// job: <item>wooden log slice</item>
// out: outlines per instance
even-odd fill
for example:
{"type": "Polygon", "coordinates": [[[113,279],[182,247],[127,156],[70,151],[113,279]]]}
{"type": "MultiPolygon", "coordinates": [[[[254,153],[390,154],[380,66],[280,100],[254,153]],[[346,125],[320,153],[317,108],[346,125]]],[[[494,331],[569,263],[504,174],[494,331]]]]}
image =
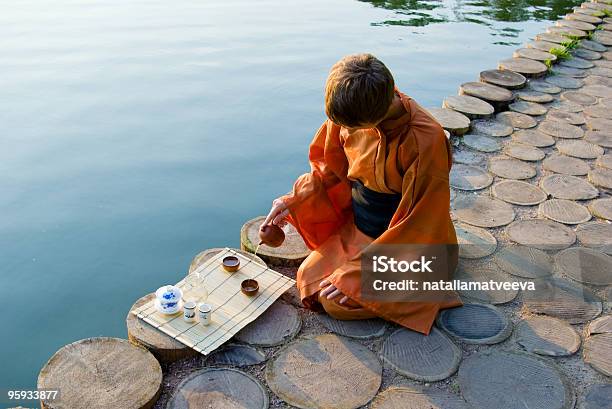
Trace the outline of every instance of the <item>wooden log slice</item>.
{"type": "Polygon", "coordinates": [[[588,76],[588,72],[586,70],[560,65],[556,65],[550,68],[551,74],[558,76],[563,76],[577,78],[584,78],[588,76]]]}
{"type": "Polygon", "coordinates": [[[551,33],[555,33],[567,36],[568,38],[570,37],[585,38],[588,36],[588,33],[584,31],[568,27],[563,27],[553,26],[547,28],[546,31],[551,33]]]}
{"type": "Polygon", "coordinates": [[[563,224],[555,222],[551,220],[533,219],[528,220],[519,220],[512,223],[506,228],[506,234],[512,241],[522,245],[543,250],[560,250],[571,246],[576,241],[576,236],[574,232],[563,224]]]}
{"type": "Polygon", "coordinates": [[[608,47],[612,46],[612,36],[608,33],[604,33],[603,31],[597,30],[593,35],[593,40],[599,43],[608,47]]]}
{"type": "Polygon", "coordinates": [[[584,139],[587,141],[598,145],[607,148],[612,148],[612,132],[598,131],[586,131],[584,139]]]}
{"type": "Polygon", "coordinates": [[[526,246],[516,245],[507,245],[496,253],[493,259],[496,265],[505,272],[513,276],[530,279],[537,279],[547,277],[551,275],[553,271],[553,261],[551,256],[540,250],[526,246]]]}
{"type": "Polygon", "coordinates": [[[266,358],[265,354],[257,348],[246,345],[230,344],[219,349],[214,352],[207,358],[206,363],[208,365],[225,365],[236,366],[238,367],[256,365],[265,362],[266,358]]]}
{"type": "Polygon", "coordinates": [[[571,53],[573,56],[593,61],[597,60],[601,58],[602,58],[602,54],[594,51],[588,50],[583,48],[574,49],[571,53]]]}
{"type": "Polygon", "coordinates": [[[561,153],[570,156],[583,159],[594,159],[603,154],[605,150],[599,146],[583,140],[562,140],[564,141],[559,141],[556,145],[557,150],[561,153]]]}
{"type": "Polygon", "coordinates": [[[565,89],[576,89],[580,88],[585,84],[581,80],[571,77],[563,75],[555,75],[551,76],[545,77],[545,81],[549,83],[565,89]]]}
{"type": "Polygon", "coordinates": [[[594,216],[604,219],[608,220],[612,220],[612,199],[598,199],[591,202],[588,206],[589,210],[591,211],[594,216]]]}
{"type": "Polygon", "coordinates": [[[540,62],[529,59],[523,58],[512,58],[499,61],[498,68],[502,70],[509,70],[520,74],[528,78],[537,78],[545,75],[547,71],[546,65],[540,62]]]}
{"type": "Polygon", "coordinates": [[[545,153],[541,150],[533,146],[528,145],[514,142],[511,142],[504,147],[504,153],[509,156],[518,159],[526,161],[537,161],[541,160],[545,157],[545,153]]]}
{"type": "Polygon", "coordinates": [[[527,129],[535,127],[537,125],[537,121],[533,118],[531,116],[516,112],[509,111],[505,112],[502,112],[496,115],[496,119],[501,122],[513,127],[514,128],[527,129]]]}
{"type": "Polygon", "coordinates": [[[469,118],[473,119],[482,118],[486,118],[493,114],[494,110],[494,107],[488,103],[480,99],[466,95],[459,95],[455,96],[450,96],[445,98],[443,102],[443,108],[446,108],[454,110],[463,114],[469,118]]]}
{"type": "Polygon", "coordinates": [[[588,8],[578,7],[574,7],[573,9],[575,13],[585,14],[598,17],[601,17],[605,15],[602,11],[588,8]]]}
{"type": "Polygon", "coordinates": [[[457,164],[451,168],[450,177],[450,184],[453,188],[470,191],[483,189],[489,186],[493,181],[492,175],[478,167],[460,164],[457,164]]]}
{"type": "Polygon", "coordinates": [[[558,154],[555,153],[546,158],[543,162],[543,169],[557,173],[576,176],[582,176],[587,174],[591,167],[584,161],[580,159],[558,154]]]}
{"type": "Polygon", "coordinates": [[[573,392],[559,371],[554,367],[530,355],[499,351],[487,351],[473,354],[465,359],[459,371],[458,380],[462,394],[470,406],[475,409],[522,409],[528,406],[531,409],[570,409],[574,407],[575,397],[573,392]]]}
{"type": "Polygon", "coordinates": [[[587,85],[582,88],[581,92],[594,97],[598,97],[607,98],[612,97],[612,89],[605,85],[587,85]]]}
{"type": "Polygon", "coordinates": [[[601,167],[609,169],[612,169],[612,154],[608,153],[597,158],[595,165],[601,167]]]}
{"type": "Polygon", "coordinates": [[[580,247],[574,247],[559,252],[555,257],[555,263],[558,271],[576,281],[587,284],[594,285],[608,285],[612,284],[612,257],[597,250],[580,247]]]}
{"type": "Polygon", "coordinates": [[[546,176],[540,181],[540,185],[546,193],[558,199],[577,200],[586,200],[596,198],[599,194],[598,189],[586,181],[575,176],[554,174],[546,176]]]}
{"type": "Polygon", "coordinates": [[[602,58],[606,60],[612,60],[612,51],[606,51],[601,53],[602,58]]]}
{"type": "Polygon", "coordinates": [[[183,380],[177,387],[167,404],[166,409],[226,408],[237,409],[267,409],[269,405],[269,399],[266,391],[262,384],[254,377],[241,371],[230,368],[208,368],[193,373],[183,380]]]}
{"type": "Polygon", "coordinates": [[[548,33],[542,33],[536,34],[535,39],[535,40],[540,41],[545,41],[557,44],[560,48],[562,43],[567,43],[569,39],[565,36],[560,34],[554,33],[550,33],[546,32],[548,33]]]}
{"type": "Polygon", "coordinates": [[[552,199],[540,204],[538,211],[538,213],[542,216],[555,221],[566,224],[576,224],[583,223],[591,219],[591,215],[586,207],[570,200],[556,199],[552,199]]]}
{"type": "Polygon", "coordinates": [[[474,120],[471,125],[473,133],[496,137],[505,137],[511,135],[513,131],[513,128],[507,124],[496,120],[474,120]]]}
{"type": "Polygon", "coordinates": [[[601,299],[584,286],[561,279],[552,277],[533,281],[537,290],[524,292],[524,304],[528,312],[535,314],[542,314],[562,319],[567,321],[571,324],[577,324],[587,322],[600,315],[602,311],[602,304],[601,299]]]}
{"type": "Polygon", "coordinates": [[[592,16],[579,13],[571,13],[573,14],[568,14],[564,17],[569,20],[574,20],[581,21],[593,24],[599,24],[603,21],[600,17],[592,16]]]}
{"type": "Polygon", "coordinates": [[[560,99],[565,100],[582,105],[593,105],[597,103],[597,98],[579,91],[566,91],[561,94],[560,99]]]}
{"type": "MultiPolygon", "coordinates": [[[[583,81],[585,85],[595,85],[612,86],[612,78],[594,75],[587,75],[589,76],[585,77],[583,81]]],[[[602,103],[604,102],[603,100],[602,103]]]]}
{"type": "Polygon", "coordinates": [[[609,408],[609,404],[612,400],[612,384],[608,383],[609,384],[597,384],[589,386],[586,390],[584,396],[582,404],[579,409],[604,409],[609,408]]]}
{"type": "MultiPolygon", "coordinates": [[[[498,283],[511,282],[515,280],[503,272],[489,267],[480,267],[478,268],[461,262],[455,275],[454,279],[466,283],[479,283],[492,281],[498,283]]],[[[515,299],[519,291],[511,288],[504,289],[503,287],[499,289],[495,288],[488,288],[468,287],[468,289],[459,288],[458,292],[464,297],[484,303],[495,304],[502,304],[510,302],[515,299]]]]}
{"type": "Polygon", "coordinates": [[[455,373],[461,360],[461,351],[449,338],[436,328],[432,326],[431,333],[427,335],[401,328],[392,333],[383,343],[381,355],[383,361],[401,374],[411,379],[427,382],[433,382],[448,378],[455,373]]]}
{"type": "Polygon", "coordinates": [[[583,356],[585,362],[599,372],[609,377],[612,376],[612,361],[609,356],[612,356],[612,334],[599,334],[587,338],[584,343],[583,356]]]}
{"type": "Polygon", "coordinates": [[[501,150],[502,146],[501,142],[496,138],[478,134],[467,134],[463,136],[463,143],[467,146],[475,150],[483,152],[495,152],[501,150]]]}
{"type": "Polygon", "coordinates": [[[607,50],[606,46],[603,45],[595,41],[589,40],[582,40],[580,43],[580,47],[585,48],[585,49],[597,52],[606,52],[607,50]]]}
{"type": "Polygon", "coordinates": [[[600,67],[597,67],[590,69],[589,74],[595,76],[608,77],[608,78],[612,77],[612,69],[610,68],[600,67]]]}
{"type": "Polygon", "coordinates": [[[554,48],[560,48],[561,46],[557,43],[552,42],[548,41],[538,40],[536,40],[526,44],[527,48],[531,48],[547,52],[554,48]]]}
{"type": "Polygon", "coordinates": [[[612,190],[612,170],[603,168],[596,168],[589,171],[588,176],[588,180],[596,186],[607,189],[612,190]]]}
{"type": "Polygon", "coordinates": [[[456,223],[455,227],[459,248],[459,257],[469,259],[473,259],[482,258],[492,254],[495,250],[497,246],[497,241],[493,235],[484,229],[461,223],[456,223]]]}
{"type": "Polygon", "coordinates": [[[603,131],[610,132],[612,129],[612,120],[603,118],[597,118],[589,117],[586,122],[587,128],[594,131],[603,131]]]}
{"type": "Polygon", "coordinates": [[[583,114],[577,113],[567,112],[555,109],[551,109],[548,113],[545,120],[554,121],[560,121],[565,122],[572,125],[582,125],[586,122],[583,114]]]}
{"type": "Polygon", "coordinates": [[[517,143],[520,143],[536,147],[547,147],[551,146],[555,144],[555,139],[549,135],[543,133],[537,130],[531,129],[527,129],[523,130],[516,131],[512,136],[512,140],[517,143]]]}
{"type": "Polygon", "coordinates": [[[479,76],[481,82],[484,82],[503,87],[509,89],[519,89],[525,86],[527,80],[524,76],[519,73],[508,70],[503,70],[495,69],[493,70],[486,70],[481,72],[479,76]]]}
{"type": "Polygon", "coordinates": [[[284,302],[277,301],[254,321],[247,325],[235,335],[235,339],[240,342],[252,345],[263,346],[275,346],[280,345],[295,337],[301,328],[302,322],[299,314],[295,307],[284,302]]]}
{"type": "Polygon", "coordinates": [[[387,325],[385,321],[381,319],[351,320],[338,320],[325,313],[316,314],[317,320],[329,330],[339,335],[359,339],[370,339],[379,337],[384,335],[387,325]]]}
{"type": "Polygon", "coordinates": [[[554,318],[539,316],[534,316],[522,320],[517,326],[517,343],[528,352],[548,356],[570,356],[577,352],[581,344],[581,339],[579,334],[568,324],[561,320],[554,318]]]}
{"type": "MultiPolygon", "coordinates": [[[[216,255],[220,253],[226,249],[223,248],[213,248],[204,250],[196,255],[192,261],[190,265],[188,273],[191,273],[207,261],[212,259],[216,255]]],[[[267,266],[266,262],[258,256],[252,253],[238,249],[231,249],[247,258],[265,266],[267,266]]]]}
{"type": "Polygon", "coordinates": [[[557,138],[572,139],[578,139],[583,137],[584,131],[580,128],[562,121],[543,120],[538,126],[537,130],[544,133],[557,138]]]}
{"type": "Polygon", "coordinates": [[[597,2],[585,2],[581,4],[581,7],[600,11],[609,10],[611,10],[610,9],[609,5],[597,2]]]}
{"type": "Polygon", "coordinates": [[[535,116],[544,115],[549,110],[544,106],[534,102],[522,101],[518,101],[509,105],[510,110],[528,115],[535,116]]]}
{"type": "Polygon", "coordinates": [[[300,408],[309,409],[354,409],[367,404],[377,393],[381,383],[382,367],[376,356],[363,345],[331,334],[326,334],[310,338],[298,340],[281,349],[274,359],[267,365],[265,375],[267,384],[274,393],[290,405],[300,408]],[[347,376],[350,374],[358,374],[358,376],[347,376]]]}
{"type": "Polygon", "coordinates": [[[463,399],[457,395],[452,394],[433,388],[424,388],[412,386],[406,386],[402,387],[390,387],[377,395],[373,400],[370,406],[371,409],[469,409],[467,405],[463,399]]]}
{"type": "Polygon", "coordinates": [[[533,178],[536,174],[536,169],[531,165],[519,160],[507,157],[493,158],[489,162],[489,171],[495,175],[502,178],[520,180],[533,178]]]}
{"type": "Polygon", "coordinates": [[[612,68],[612,61],[606,60],[592,60],[593,64],[598,67],[608,68],[612,68]]]}
{"type": "Polygon", "coordinates": [[[156,328],[137,317],[131,311],[137,309],[153,299],[156,294],[150,293],[139,299],[131,308],[126,318],[126,322],[129,341],[138,346],[144,347],[152,353],[160,362],[168,364],[188,357],[198,356],[197,352],[162,332],[156,328]]]}
{"type": "Polygon", "coordinates": [[[577,57],[573,57],[573,58],[560,61],[559,64],[562,66],[567,67],[584,70],[587,69],[594,67],[595,65],[594,63],[588,60],[577,57]]]}
{"type": "Polygon", "coordinates": [[[468,150],[455,150],[453,153],[453,162],[468,165],[477,165],[482,163],[486,160],[485,156],[479,153],[468,150]]]}
{"type": "Polygon", "coordinates": [[[505,88],[483,82],[468,82],[461,85],[459,89],[459,95],[466,95],[478,98],[490,104],[498,111],[505,108],[514,98],[512,92],[505,88]]]}
{"type": "Polygon", "coordinates": [[[596,249],[608,254],[612,254],[612,224],[596,221],[585,223],[577,227],[576,232],[577,237],[583,246],[596,249]]]}
{"type": "Polygon", "coordinates": [[[542,92],[544,93],[555,94],[559,93],[563,90],[559,87],[542,80],[530,80],[529,83],[528,89],[538,92],[542,92]]]}
{"type": "Polygon", "coordinates": [[[612,31],[612,24],[610,23],[605,23],[607,24],[600,25],[599,28],[600,29],[604,30],[609,32],[612,31]]]}
{"type": "Polygon", "coordinates": [[[596,28],[596,26],[590,23],[582,21],[574,20],[558,20],[556,23],[557,26],[562,27],[568,27],[573,28],[584,31],[594,31],[596,28]]]}
{"type": "Polygon", "coordinates": [[[495,344],[503,341],[509,337],[512,332],[512,324],[504,314],[498,308],[488,304],[468,303],[460,307],[442,310],[436,321],[436,325],[445,332],[455,338],[463,342],[470,344],[495,344]]]}
{"type": "Polygon", "coordinates": [[[585,107],[584,114],[590,117],[597,117],[601,118],[612,119],[612,109],[609,108],[602,105],[597,105],[593,106],[585,107]]]}
{"type": "Polygon", "coordinates": [[[472,225],[480,227],[496,227],[505,225],[511,223],[514,219],[515,213],[511,205],[502,201],[487,196],[475,195],[467,195],[456,198],[452,208],[454,214],[459,220],[472,225]]]}
{"type": "Polygon", "coordinates": [[[564,100],[557,100],[559,101],[554,101],[548,105],[551,110],[558,110],[566,112],[576,113],[584,111],[584,106],[576,103],[564,100]]]}
{"type": "Polygon", "coordinates": [[[587,327],[585,332],[587,336],[600,334],[604,333],[608,333],[608,334],[612,333],[612,314],[608,314],[598,318],[590,322],[587,327]]]}
{"type": "Polygon", "coordinates": [[[542,62],[547,61],[556,61],[557,56],[546,51],[533,48],[521,48],[514,51],[512,56],[515,58],[524,58],[542,62]]]}
{"type": "Polygon", "coordinates": [[[259,241],[259,229],[266,216],[260,216],[249,221],[244,224],[241,230],[241,249],[253,253],[257,251],[257,255],[271,265],[292,266],[297,266],[310,254],[310,250],[306,246],[301,236],[293,226],[289,224],[282,229],[285,231],[285,240],[280,247],[273,248],[266,245],[262,245],[257,249],[259,241]]]}
{"type": "Polygon", "coordinates": [[[66,345],[56,352],[44,366],[38,377],[38,389],[61,390],[58,399],[41,401],[42,409],[61,408],[71,409],[146,408],[152,408],[160,395],[162,380],[162,371],[159,363],[152,354],[145,349],[132,345],[129,341],[116,338],[99,337],[85,339],[66,345]]]}
{"type": "Polygon", "coordinates": [[[455,135],[463,135],[469,130],[470,124],[470,119],[464,115],[451,109],[441,108],[427,108],[430,114],[436,119],[444,129],[455,135]]]}
{"type": "Polygon", "coordinates": [[[493,185],[491,191],[494,196],[506,202],[517,205],[528,206],[535,205],[544,202],[547,197],[546,193],[536,186],[526,182],[515,180],[504,180],[493,185]]]}
{"type": "Polygon", "coordinates": [[[553,101],[554,97],[550,94],[541,92],[531,91],[519,91],[516,95],[520,100],[529,102],[540,103],[548,103],[553,101]]]}

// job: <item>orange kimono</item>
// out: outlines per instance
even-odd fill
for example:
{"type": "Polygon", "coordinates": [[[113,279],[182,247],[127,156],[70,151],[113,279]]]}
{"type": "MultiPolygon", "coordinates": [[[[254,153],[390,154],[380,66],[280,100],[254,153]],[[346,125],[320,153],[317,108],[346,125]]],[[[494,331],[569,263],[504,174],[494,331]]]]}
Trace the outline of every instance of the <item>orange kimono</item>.
{"type": "Polygon", "coordinates": [[[410,97],[398,92],[406,112],[402,117],[382,122],[377,128],[350,131],[327,120],[317,132],[310,146],[309,157],[312,171],[299,177],[290,193],[282,198],[289,209],[288,221],[297,229],[312,252],[300,266],[297,276],[297,285],[304,305],[313,309],[321,302],[330,315],[345,319],[377,316],[422,333],[428,334],[439,310],[461,305],[461,301],[454,293],[443,302],[378,302],[361,298],[361,254],[370,244],[451,244],[448,259],[453,271],[457,262],[456,237],[449,210],[450,204],[449,172],[452,163],[450,146],[440,125],[410,97]],[[401,199],[386,231],[375,240],[357,229],[353,220],[351,181],[357,180],[374,192],[401,194],[401,199]],[[336,301],[319,300],[320,282],[327,278],[350,299],[349,304],[357,307],[352,316],[350,307],[341,306],[336,301]]]}

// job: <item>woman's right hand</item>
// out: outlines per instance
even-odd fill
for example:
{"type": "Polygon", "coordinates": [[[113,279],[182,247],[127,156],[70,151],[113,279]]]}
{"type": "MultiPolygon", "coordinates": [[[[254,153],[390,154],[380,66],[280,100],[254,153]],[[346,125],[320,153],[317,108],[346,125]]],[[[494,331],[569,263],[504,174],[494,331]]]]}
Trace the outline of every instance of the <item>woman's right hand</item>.
{"type": "Polygon", "coordinates": [[[285,218],[289,215],[289,210],[284,202],[280,199],[275,199],[272,204],[272,207],[268,215],[262,224],[262,226],[273,224],[282,227],[286,222],[285,218]]]}

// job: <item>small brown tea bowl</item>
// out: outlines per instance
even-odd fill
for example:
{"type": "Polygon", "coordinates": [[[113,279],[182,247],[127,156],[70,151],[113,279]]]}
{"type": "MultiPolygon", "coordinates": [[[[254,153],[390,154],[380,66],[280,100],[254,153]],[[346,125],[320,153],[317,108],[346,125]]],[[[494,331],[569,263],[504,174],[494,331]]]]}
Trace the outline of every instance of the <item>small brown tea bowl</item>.
{"type": "Polygon", "coordinates": [[[258,282],[256,280],[252,279],[247,279],[242,281],[241,286],[241,290],[245,295],[249,296],[253,296],[258,292],[259,288],[258,282]]]}
{"type": "Polygon", "coordinates": [[[228,272],[234,272],[238,270],[240,266],[240,260],[235,256],[227,256],[222,259],[223,268],[228,272]]]}

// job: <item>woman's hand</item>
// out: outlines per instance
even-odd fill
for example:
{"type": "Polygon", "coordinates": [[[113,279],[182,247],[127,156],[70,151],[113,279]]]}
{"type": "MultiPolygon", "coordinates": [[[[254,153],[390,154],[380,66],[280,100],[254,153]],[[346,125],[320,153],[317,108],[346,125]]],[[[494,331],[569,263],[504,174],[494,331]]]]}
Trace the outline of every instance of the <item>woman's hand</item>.
{"type": "Polygon", "coordinates": [[[327,279],[325,279],[318,285],[322,289],[320,295],[325,297],[326,295],[328,300],[331,300],[337,297],[342,296],[338,304],[343,304],[349,300],[349,297],[345,295],[338,289],[327,279]]]}
{"type": "Polygon", "coordinates": [[[262,224],[262,226],[273,224],[282,227],[286,222],[285,218],[289,215],[289,211],[287,207],[283,201],[279,199],[275,199],[272,204],[272,207],[268,215],[262,224]]]}

